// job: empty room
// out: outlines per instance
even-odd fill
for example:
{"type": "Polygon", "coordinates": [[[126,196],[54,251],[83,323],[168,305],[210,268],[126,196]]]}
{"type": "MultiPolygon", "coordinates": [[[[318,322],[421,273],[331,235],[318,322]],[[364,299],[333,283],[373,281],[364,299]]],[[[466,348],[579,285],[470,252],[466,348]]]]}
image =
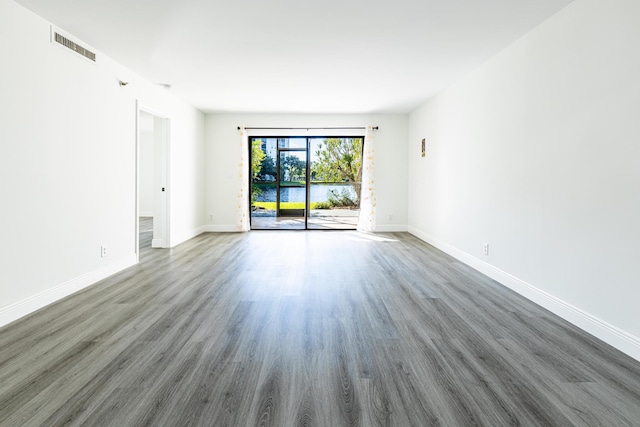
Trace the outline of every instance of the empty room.
{"type": "Polygon", "coordinates": [[[427,0],[306,2],[302,1],[0,0],[0,143],[2,244],[0,248],[0,426],[506,426],[640,426],[640,190],[640,2],[633,0],[427,0]]]}

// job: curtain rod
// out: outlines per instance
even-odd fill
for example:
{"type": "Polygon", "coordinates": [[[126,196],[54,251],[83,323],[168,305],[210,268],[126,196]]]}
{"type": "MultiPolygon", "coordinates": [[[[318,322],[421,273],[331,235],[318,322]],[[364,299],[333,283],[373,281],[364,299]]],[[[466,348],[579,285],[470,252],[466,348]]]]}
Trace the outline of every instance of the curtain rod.
{"type": "MultiPolygon", "coordinates": [[[[284,128],[278,127],[245,127],[246,130],[365,130],[367,127],[288,127],[284,128]]],[[[379,129],[378,125],[371,128],[374,130],[378,130],[379,129]]],[[[242,128],[238,125],[237,129],[239,130],[242,128]]]]}

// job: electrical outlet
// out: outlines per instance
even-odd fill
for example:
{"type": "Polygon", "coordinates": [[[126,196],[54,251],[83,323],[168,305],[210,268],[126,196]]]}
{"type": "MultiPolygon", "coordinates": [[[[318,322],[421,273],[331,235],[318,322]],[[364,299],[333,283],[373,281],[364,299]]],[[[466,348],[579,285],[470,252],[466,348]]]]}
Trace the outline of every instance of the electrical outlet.
{"type": "Polygon", "coordinates": [[[213,221],[213,214],[210,214],[209,217],[209,221],[213,221]]]}
{"type": "Polygon", "coordinates": [[[489,255],[489,244],[487,243],[483,243],[483,254],[485,255],[489,255]]]}
{"type": "Polygon", "coordinates": [[[107,250],[106,246],[102,245],[104,246],[101,246],[101,257],[103,258],[107,256],[107,250]]]}
{"type": "Polygon", "coordinates": [[[388,214],[388,219],[389,221],[393,220],[393,214],[389,213],[391,214],[388,214]]]}

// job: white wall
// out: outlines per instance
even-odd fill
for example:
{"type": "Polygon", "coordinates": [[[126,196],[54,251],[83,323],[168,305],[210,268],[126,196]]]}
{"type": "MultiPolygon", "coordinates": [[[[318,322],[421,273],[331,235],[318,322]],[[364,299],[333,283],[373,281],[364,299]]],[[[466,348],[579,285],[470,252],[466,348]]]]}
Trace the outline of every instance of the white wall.
{"type": "Polygon", "coordinates": [[[577,0],[466,78],[411,114],[409,146],[409,230],[478,268],[640,360],[640,285],[640,190],[640,3],[635,0],[577,0]],[[418,148],[420,139],[427,138],[427,157],[421,159],[418,148]],[[489,256],[482,255],[483,241],[491,244],[489,256]]]}
{"type": "Polygon", "coordinates": [[[374,125],[380,127],[374,134],[376,157],[375,163],[378,231],[391,231],[406,230],[407,218],[407,148],[408,116],[404,115],[271,115],[249,114],[208,114],[206,118],[206,201],[205,214],[208,225],[207,229],[213,231],[236,231],[236,224],[238,157],[239,134],[237,126],[258,127],[344,127],[374,125]]]}
{"type": "Polygon", "coordinates": [[[142,79],[98,52],[98,63],[92,63],[50,41],[50,23],[10,0],[0,0],[0,50],[2,57],[0,72],[0,142],[2,146],[0,192],[3,196],[0,217],[2,241],[0,248],[0,325],[8,322],[136,262],[135,234],[136,220],[135,174],[136,168],[136,100],[171,119],[171,171],[172,213],[171,218],[172,244],[176,244],[198,232],[203,224],[203,114],[173,96],[168,92],[142,79]],[[100,258],[100,245],[107,245],[108,257],[100,258]],[[129,81],[129,86],[120,87],[117,80],[129,81]]]}
{"type": "Polygon", "coordinates": [[[141,112],[138,126],[139,134],[139,216],[149,217],[153,217],[154,207],[154,166],[155,152],[154,129],[154,116],[145,112],[141,112]]]}

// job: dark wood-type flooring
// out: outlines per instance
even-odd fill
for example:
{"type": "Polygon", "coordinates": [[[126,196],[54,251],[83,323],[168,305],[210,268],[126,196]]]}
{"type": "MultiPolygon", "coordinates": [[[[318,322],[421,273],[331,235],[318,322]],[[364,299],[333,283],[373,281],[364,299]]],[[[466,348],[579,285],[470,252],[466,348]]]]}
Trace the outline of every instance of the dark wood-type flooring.
{"type": "Polygon", "coordinates": [[[203,234],[171,250],[144,248],[139,264],[0,330],[0,426],[259,426],[505,426],[640,426],[640,364],[407,233],[365,235],[354,232],[252,232],[243,234],[203,234]]]}

